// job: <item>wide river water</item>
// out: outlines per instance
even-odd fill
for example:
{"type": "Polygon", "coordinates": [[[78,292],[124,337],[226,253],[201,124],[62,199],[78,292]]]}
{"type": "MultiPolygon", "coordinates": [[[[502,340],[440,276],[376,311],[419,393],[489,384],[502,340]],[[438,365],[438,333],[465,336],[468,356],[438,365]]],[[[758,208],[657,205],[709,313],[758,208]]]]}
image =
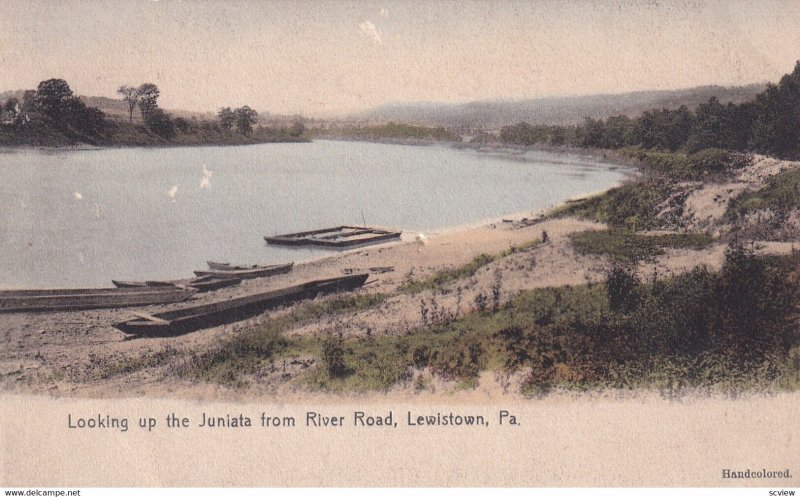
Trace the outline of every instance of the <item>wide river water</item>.
{"type": "Polygon", "coordinates": [[[333,253],[325,250],[282,248],[267,246],[262,236],[347,224],[366,224],[395,227],[409,234],[432,233],[516,213],[539,211],[576,195],[606,189],[624,180],[627,170],[584,157],[536,152],[513,156],[439,146],[409,146],[354,142],[317,141],[304,144],[269,144],[231,147],[133,148],[89,150],[12,149],[0,153],[0,288],[110,286],[110,279],[171,279],[189,277],[209,259],[237,263],[271,263],[307,260],[333,253]]]}

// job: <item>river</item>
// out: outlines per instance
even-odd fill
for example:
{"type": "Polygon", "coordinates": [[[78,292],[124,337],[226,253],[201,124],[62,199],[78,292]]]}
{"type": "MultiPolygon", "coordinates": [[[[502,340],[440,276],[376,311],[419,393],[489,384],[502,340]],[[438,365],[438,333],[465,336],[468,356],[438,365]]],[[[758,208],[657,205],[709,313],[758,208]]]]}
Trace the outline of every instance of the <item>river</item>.
{"type": "Polygon", "coordinates": [[[398,228],[409,236],[477,223],[515,213],[539,211],[579,194],[606,189],[624,180],[627,170],[584,156],[536,152],[514,156],[441,146],[412,146],[354,142],[317,141],[308,143],[215,147],[101,149],[97,150],[9,149],[0,151],[0,288],[110,286],[110,279],[168,279],[189,277],[209,259],[239,263],[272,263],[307,260],[332,253],[325,250],[283,248],[266,245],[262,236],[347,224],[367,224],[398,228]]]}

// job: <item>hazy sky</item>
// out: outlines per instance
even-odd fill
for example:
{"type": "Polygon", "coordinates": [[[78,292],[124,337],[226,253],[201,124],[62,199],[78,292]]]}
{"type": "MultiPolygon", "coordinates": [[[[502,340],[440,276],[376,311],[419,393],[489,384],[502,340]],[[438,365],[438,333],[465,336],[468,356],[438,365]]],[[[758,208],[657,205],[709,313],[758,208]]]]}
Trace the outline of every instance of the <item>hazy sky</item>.
{"type": "Polygon", "coordinates": [[[204,110],[247,104],[261,111],[325,115],[363,109],[393,101],[434,101],[461,102],[483,99],[512,99],[689,87],[704,84],[733,85],[776,80],[800,59],[800,1],[576,1],[476,2],[386,1],[367,2],[115,0],[67,1],[0,0],[0,89],[35,88],[39,81],[57,76],[66,79],[77,94],[114,96],[118,85],[152,82],[160,86],[162,107],[204,110]]]}

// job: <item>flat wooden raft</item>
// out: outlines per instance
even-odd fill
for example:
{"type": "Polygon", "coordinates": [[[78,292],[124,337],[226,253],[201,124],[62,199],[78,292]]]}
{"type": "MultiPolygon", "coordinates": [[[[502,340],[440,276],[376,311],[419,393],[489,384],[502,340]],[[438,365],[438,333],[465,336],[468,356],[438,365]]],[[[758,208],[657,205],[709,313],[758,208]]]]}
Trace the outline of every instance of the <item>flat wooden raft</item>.
{"type": "Polygon", "coordinates": [[[372,227],[344,226],[273,236],[264,236],[265,240],[270,244],[294,246],[316,246],[338,248],[349,248],[358,246],[389,242],[400,238],[401,232],[372,227]]]}

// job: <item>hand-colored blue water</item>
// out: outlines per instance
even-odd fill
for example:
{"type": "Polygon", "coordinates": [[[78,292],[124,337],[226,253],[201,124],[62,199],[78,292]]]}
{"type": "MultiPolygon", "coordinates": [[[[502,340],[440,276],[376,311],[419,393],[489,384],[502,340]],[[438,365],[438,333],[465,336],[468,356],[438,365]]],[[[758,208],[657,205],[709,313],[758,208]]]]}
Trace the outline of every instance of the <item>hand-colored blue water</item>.
{"type": "Polygon", "coordinates": [[[209,259],[239,263],[272,263],[304,260],[332,253],[324,250],[280,248],[266,245],[262,236],[347,224],[367,224],[393,227],[409,232],[433,232],[514,213],[538,211],[578,194],[602,190],[623,180],[625,170],[582,157],[536,152],[517,159],[442,146],[408,146],[353,142],[318,141],[306,144],[270,144],[234,147],[140,148],[89,150],[7,150],[0,153],[0,288],[110,286],[110,279],[166,279],[188,277],[209,259]]]}

